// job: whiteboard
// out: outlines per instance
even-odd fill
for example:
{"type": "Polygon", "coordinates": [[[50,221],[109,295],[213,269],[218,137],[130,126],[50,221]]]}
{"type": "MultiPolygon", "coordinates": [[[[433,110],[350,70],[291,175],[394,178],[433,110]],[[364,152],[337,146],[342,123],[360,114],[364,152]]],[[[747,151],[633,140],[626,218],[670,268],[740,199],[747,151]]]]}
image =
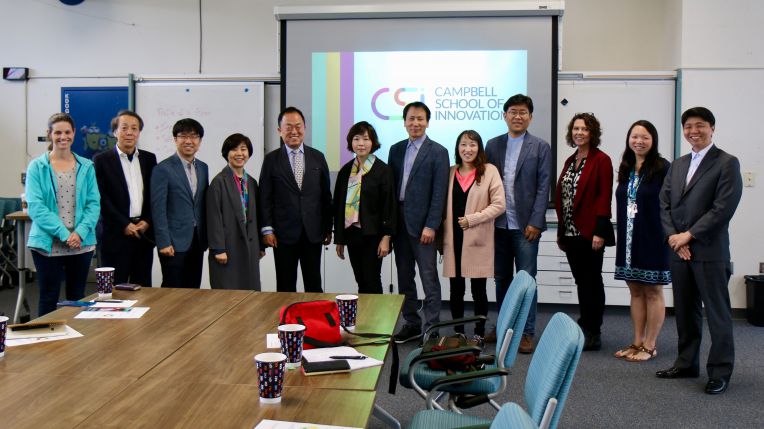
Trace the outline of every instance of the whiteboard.
{"type": "Polygon", "coordinates": [[[570,119],[578,112],[592,112],[600,122],[602,133],[600,149],[609,155],[616,171],[626,145],[626,134],[631,124],[640,119],[646,119],[657,127],[659,138],[659,151],[666,159],[673,160],[675,132],[675,80],[609,80],[603,81],[581,80],[558,81],[558,103],[557,160],[556,173],[560,172],[566,159],[573,153],[574,149],[566,144],[565,137],[570,119]]]}
{"type": "MultiPolygon", "coordinates": [[[[234,133],[241,133],[249,137],[253,145],[253,154],[245,169],[253,177],[258,178],[264,156],[264,84],[260,82],[143,81],[136,83],[135,94],[135,109],[143,118],[145,125],[141,134],[140,147],[155,153],[159,162],[175,153],[176,149],[172,135],[172,127],[178,120],[189,117],[201,122],[205,132],[197,157],[209,165],[210,180],[222,170],[227,164],[221,153],[222,144],[226,137],[234,133]]],[[[162,280],[161,266],[155,252],[151,284],[159,286],[162,280]]],[[[209,288],[208,262],[206,256],[203,263],[202,288],[209,288]]],[[[268,279],[261,279],[263,284],[267,284],[268,279]]]]}
{"type": "Polygon", "coordinates": [[[178,120],[189,117],[199,121],[204,128],[204,137],[197,158],[209,164],[210,180],[227,164],[220,153],[224,139],[234,133],[242,133],[251,139],[254,148],[252,156],[245,168],[252,177],[258,178],[264,155],[264,86],[262,82],[199,82],[189,81],[167,82],[148,81],[136,83],[136,111],[144,118],[145,126],[141,136],[140,147],[155,153],[159,162],[177,152],[172,136],[172,127],[178,120]]]}
{"type": "MultiPolygon", "coordinates": [[[[614,170],[613,194],[617,186],[617,172],[626,144],[626,135],[632,123],[644,118],[657,127],[659,139],[659,151],[664,158],[672,161],[675,147],[675,80],[590,80],[558,80],[558,116],[556,173],[555,180],[559,176],[565,161],[575,150],[567,145],[565,137],[570,120],[577,112],[592,112],[600,122],[602,133],[599,149],[610,156],[614,170]]],[[[611,208],[614,221],[616,211],[614,195],[611,208]]]]}

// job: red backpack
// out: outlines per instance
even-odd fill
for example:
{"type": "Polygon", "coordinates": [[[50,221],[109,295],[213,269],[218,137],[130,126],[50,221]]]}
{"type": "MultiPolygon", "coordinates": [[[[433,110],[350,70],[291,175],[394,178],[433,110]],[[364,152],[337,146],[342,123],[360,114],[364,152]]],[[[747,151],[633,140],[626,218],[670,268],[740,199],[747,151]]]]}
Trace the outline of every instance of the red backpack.
{"type": "Polygon", "coordinates": [[[325,300],[295,302],[280,309],[279,325],[294,323],[304,325],[306,329],[303,341],[303,348],[308,349],[341,346],[345,345],[353,347],[368,345],[381,345],[390,344],[393,357],[388,392],[394,395],[398,375],[399,359],[397,345],[393,340],[392,335],[371,333],[357,333],[344,330],[350,335],[371,340],[365,342],[355,343],[346,342],[342,339],[338,305],[335,301],[325,300]]]}
{"type": "Polygon", "coordinates": [[[284,307],[280,310],[280,320],[279,325],[288,324],[300,324],[306,327],[304,339],[303,348],[307,349],[342,346],[343,342],[339,320],[339,311],[335,301],[325,300],[297,302],[284,307]]]}

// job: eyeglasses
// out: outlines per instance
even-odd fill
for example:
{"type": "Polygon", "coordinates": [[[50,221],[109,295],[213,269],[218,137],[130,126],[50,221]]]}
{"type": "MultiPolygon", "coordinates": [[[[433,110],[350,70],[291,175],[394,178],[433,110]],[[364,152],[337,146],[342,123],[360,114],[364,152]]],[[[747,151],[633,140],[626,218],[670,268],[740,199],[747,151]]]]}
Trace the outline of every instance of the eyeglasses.
{"type": "Polygon", "coordinates": [[[177,134],[176,137],[177,140],[182,140],[180,141],[187,140],[197,140],[201,137],[197,134],[177,134]]]}
{"type": "Polygon", "coordinates": [[[303,125],[301,124],[285,124],[281,129],[287,131],[285,132],[300,131],[303,129],[303,125]]]}
{"type": "Polygon", "coordinates": [[[529,116],[530,112],[526,110],[519,111],[515,110],[508,110],[506,113],[507,116],[511,118],[512,117],[517,117],[524,118],[529,116]]]}

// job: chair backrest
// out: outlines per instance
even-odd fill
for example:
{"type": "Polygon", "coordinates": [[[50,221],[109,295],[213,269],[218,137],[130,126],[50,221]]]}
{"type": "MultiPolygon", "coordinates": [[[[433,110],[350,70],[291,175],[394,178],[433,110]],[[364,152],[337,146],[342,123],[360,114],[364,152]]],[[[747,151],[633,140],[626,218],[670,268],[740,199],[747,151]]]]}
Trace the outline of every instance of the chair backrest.
{"type": "Polygon", "coordinates": [[[556,428],[566,399],[583,349],[584,335],[580,328],[570,317],[563,313],[556,313],[546,327],[536,348],[528,370],[525,383],[524,394],[528,413],[536,424],[540,426],[548,401],[554,397],[558,402],[548,428],[556,428]]]}
{"type": "Polygon", "coordinates": [[[497,335],[497,362],[505,368],[511,368],[515,361],[521,338],[530,310],[533,297],[536,291],[536,281],[525,271],[519,271],[511,283],[500,309],[496,327],[497,335]],[[513,329],[513,334],[508,345],[505,345],[505,334],[508,329],[513,329]]]}
{"type": "Polygon", "coordinates": [[[493,420],[489,428],[490,429],[538,429],[538,425],[536,425],[524,410],[516,403],[509,402],[503,405],[493,420]]]}

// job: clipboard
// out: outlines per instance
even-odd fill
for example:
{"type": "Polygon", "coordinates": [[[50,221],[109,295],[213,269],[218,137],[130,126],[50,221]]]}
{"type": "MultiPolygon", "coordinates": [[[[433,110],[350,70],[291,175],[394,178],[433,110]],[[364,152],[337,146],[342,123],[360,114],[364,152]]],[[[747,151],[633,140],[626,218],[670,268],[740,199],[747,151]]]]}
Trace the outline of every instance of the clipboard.
{"type": "Polygon", "coordinates": [[[47,337],[63,336],[67,334],[66,325],[67,327],[66,320],[53,320],[55,321],[39,322],[31,322],[23,324],[15,324],[7,326],[7,330],[6,339],[46,338],[47,337]]]}

